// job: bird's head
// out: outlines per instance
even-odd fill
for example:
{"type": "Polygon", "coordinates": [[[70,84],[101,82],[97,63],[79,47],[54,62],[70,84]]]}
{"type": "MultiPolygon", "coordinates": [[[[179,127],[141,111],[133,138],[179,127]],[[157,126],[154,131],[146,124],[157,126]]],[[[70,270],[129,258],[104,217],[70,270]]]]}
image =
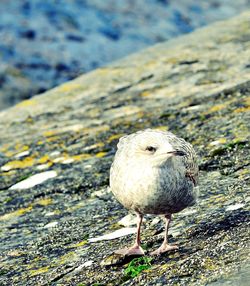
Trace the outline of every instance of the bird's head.
{"type": "Polygon", "coordinates": [[[184,151],[175,149],[170,142],[171,133],[163,132],[149,129],[149,130],[140,131],[134,134],[122,137],[119,142],[118,147],[126,158],[129,160],[135,160],[139,161],[143,164],[149,164],[158,166],[166,162],[170,158],[174,156],[185,156],[186,154],[184,151]]]}

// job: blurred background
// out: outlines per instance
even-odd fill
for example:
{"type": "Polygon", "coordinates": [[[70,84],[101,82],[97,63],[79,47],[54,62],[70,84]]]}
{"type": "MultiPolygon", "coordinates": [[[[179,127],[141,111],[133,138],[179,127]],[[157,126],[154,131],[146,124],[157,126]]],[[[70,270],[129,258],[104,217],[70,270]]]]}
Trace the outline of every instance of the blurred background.
{"type": "Polygon", "coordinates": [[[0,111],[20,101],[47,90],[79,75],[146,47],[175,37],[182,34],[190,32],[197,28],[218,20],[226,19],[242,12],[250,7],[250,0],[174,0],[57,0],[0,0],[0,111]]]}

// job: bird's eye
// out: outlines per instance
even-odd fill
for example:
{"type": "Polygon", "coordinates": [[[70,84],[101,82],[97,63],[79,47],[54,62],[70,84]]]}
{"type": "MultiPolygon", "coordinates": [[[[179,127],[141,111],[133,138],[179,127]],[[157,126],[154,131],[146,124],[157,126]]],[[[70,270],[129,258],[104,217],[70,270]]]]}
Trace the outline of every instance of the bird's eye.
{"type": "Polygon", "coordinates": [[[152,146],[147,146],[146,149],[146,151],[148,151],[152,153],[156,152],[156,148],[152,146]]]}

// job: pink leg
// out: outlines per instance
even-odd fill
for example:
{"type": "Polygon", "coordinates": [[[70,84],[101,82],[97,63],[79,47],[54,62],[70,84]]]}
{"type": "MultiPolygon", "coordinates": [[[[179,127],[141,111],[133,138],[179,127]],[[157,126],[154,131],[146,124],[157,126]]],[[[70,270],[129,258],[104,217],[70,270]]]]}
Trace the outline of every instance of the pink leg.
{"type": "Polygon", "coordinates": [[[171,214],[167,214],[169,215],[165,215],[166,224],[165,229],[164,241],[163,242],[161,246],[156,250],[150,253],[152,255],[160,255],[162,253],[172,250],[178,249],[178,246],[174,245],[169,245],[168,242],[168,233],[169,227],[171,220],[171,214]]]}
{"type": "Polygon", "coordinates": [[[141,225],[143,217],[143,215],[136,212],[138,220],[137,221],[137,229],[136,240],[133,246],[129,248],[126,248],[115,251],[115,253],[120,254],[127,256],[136,255],[143,255],[145,254],[143,250],[140,245],[141,244],[140,239],[140,235],[141,225]]]}

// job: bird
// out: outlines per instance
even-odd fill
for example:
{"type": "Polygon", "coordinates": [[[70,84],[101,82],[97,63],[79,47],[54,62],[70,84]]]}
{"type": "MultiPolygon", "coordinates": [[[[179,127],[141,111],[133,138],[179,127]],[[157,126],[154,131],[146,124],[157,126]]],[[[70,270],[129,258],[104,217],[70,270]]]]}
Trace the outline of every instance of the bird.
{"type": "Polygon", "coordinates": [[[152,255],[160,255],[168,251],[178,249],[178,245],[170,245],[168,242],[168,232],[170,223],[172,218],[172,214],[177,213],[190,206],[194,205],[197,202],[198,192],[196,187],[198,182],[198,171],[197,156],[193,147],[190,143],[168,131],[152,129],[146,129],[121,137],[119,140],[113,162],[110,169],[110,189],[118,201],[127,209],[136,213],[137,217],[137,227],[135,243],[131,247],[117,250],[114,252],[125,256],[136,255],[145,255],[140,239],[141,227],[144,215],[149,214],[163,216],[165,223],[164,241],[157,250],[151,252],[152,255]]]}

